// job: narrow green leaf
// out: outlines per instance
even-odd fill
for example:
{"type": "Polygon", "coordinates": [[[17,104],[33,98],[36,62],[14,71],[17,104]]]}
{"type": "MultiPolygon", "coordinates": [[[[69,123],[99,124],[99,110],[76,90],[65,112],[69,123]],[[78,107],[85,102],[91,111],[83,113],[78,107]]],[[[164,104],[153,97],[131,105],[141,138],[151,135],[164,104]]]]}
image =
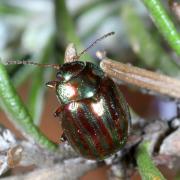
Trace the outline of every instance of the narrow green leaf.
{"type": "MultiPolygon", "coordinates": [[[[100,18],[98,18],[95,22],[92,27],[90,27],[88,31],[82,36],[82,39],[86,39],[94,34],[98,29],[100,27],[105,23],[108,18],[111,18],[117,15],[118,15],[119,11],[119,5],[120,7],[122,3],[119,1],[114,1],[113,5],[110,1],[109,3],[109,0],[106,0],[100,4],[99,7],[102,8],[102,6],[107,7],[105,6],[110,7],[108,11],[100,18]]],[[[98,7],[98,3],[95,7],[97,8],[98,7]]],[[[90,11],[89,9],[88,13],[90,11]]]]}
{"type": "MultiPolygon", "coordinates": [[[[56,26],[57,35],[58,39],[58,43],[61,44],[60,42],[63,41],[65,41],[66,44],[73,42],[77,48],[78,52],[79,52],[85,49],[84,48],[76,32],[75,26],[72,19],[71,15],[70,15],[66,6],[66,1],[64,0],[55,0],[55,8],[56,26]],[[59,33],[60,32],[62,33],[59,33]]],[[[83,55],[83,58],[84,60],[93,61],[93,60],[87,53],[83,55]]]]}
{"type": "MultiPolygon", "coordinates": [[[[43,107],[45,97],[44,95],[47,88],[46,89],[45,84],[47,80],[46,78],[51,76],[49,75],[51,75],[50,71],[53,72],[52,69],[39,67],[37,66],[33,74],[32,83],[28,100],[28,108],[30,113],[33,118],[34,122],[34,124],[38,125],[40,124],[41,114],[43,107]]],[[[48,61],[52,58],[52,56],[54,49],[53,47],[54,43],[54,38],[50,37],[42,51],[37,58],[40,63],[44,64],[50,62],[48,63],[53,63],[48,61]]]]}
{"type": "Polygon", "coordinates": [[[127,36],[131,44],[132,48],[137,55],[140,59],[142,64],[150,68],[152,68],[160,70],[165,73],[172,76],[179,76],[180,74],[180,67],[176,64],[174,60],[172,60],[162,47],[161,48],[160,42],[155,39],[145,26],[143,22],[140,18],[135,11],[135,9],[130,5],[124,5],[121,9],[121,16],[124,20],[124,22],[126,26],[127,32],[127,36]]]}
{"type": "Polygon", "coordinates": [[[32,119],[21,99],[18,95],[15,89],[10,81],[6,70],[4,66],[0,63],[0,103],[6,114],[14,125],[21,131],[26,138],[30,139],[34,139],[35,141],[36,142],[42,146],[52,150],[56,150],[56,145],[46,138],[39,130],[34,124],[32,119]]]}
{"type": "MultiPolygon", "coordinates": [[[[78,19],[78,18],[86,13],[88,13],[88,12],[93,10],[94,9],[98,7],[96,6],[100,6],[107,2],[111,3],[113,1],[109,0],[95,0],[97,1],[92,1],[88,3],[87,3],[78,9],[79,10],[75,13],[74,18],[75,20],[78,19]]],[[[118,1],[119,0],[114,0],[114,2],[118,1]]]]}
{"type": "Polygon", "coordinates": [[[139,171],[142,178],[142,180],[165,180],[164,176],[161,173],[156,167],[153,162],[148,153],[147,149],[148,143],[146,142],[147,143],[143,142],[145,143],[141,143],[138,148],[136,156],[136,159],[139,171]]]}
{"type": "Polygon", "coordinates": [[[26,81],[31,74],[35,71],[36,67],[34,66],[24,66],[22,65],[14,74],[11,78],[11,82],[12,81],[14,86],[17,87],[19,87],[22,83],[26,81]]]}
{"type": "Polygon", "coordinates": [[[174,51],[180,56],[180,32],[179,34],[175,27],[167,12],[166,11],[161,2],[161,0],[141,0],[143,1],[145,5],[152,17],[158,29],[162,34],[169,44],[174,51]]]}
{"type": "Polygon", "coordinates": [[[24,9],[17,7],[9,5],[4,4],[0,4],[0,14],[3,15],[27,15],[28,14],[27,11],[24,10],[24,9]]]}

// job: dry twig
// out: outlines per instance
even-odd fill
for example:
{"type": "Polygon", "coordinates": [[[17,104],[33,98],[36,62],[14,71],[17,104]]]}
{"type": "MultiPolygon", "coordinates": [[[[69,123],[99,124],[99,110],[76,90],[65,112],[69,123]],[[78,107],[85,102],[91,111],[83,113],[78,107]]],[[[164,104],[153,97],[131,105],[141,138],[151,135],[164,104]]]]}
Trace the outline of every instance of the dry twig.
{"type": "Polygon", "coordinates": [[[25,175],[19,174],[21,175],[7,177],[2,179],[12,180],[21,179],[51,179],[55,180],[56,179],[60,180],[63,179],[74,179],[74,180],[78,179],[87,172],[97,167],[97,163],[94,161],[89,161],[82,158],[76,158],[76,154],[69,146],[65,144],[60,146],[59,151],[53,153],[39,147],[38,145],[31,142],[17,140],[13,134],[7,129],[0,127],[0,176],[6,172],[10,169],[20,165],[25,166],[36,165],[37,169],[30,173],[25,175]],[[42,168],[43,169],[39,169],[39,167],[42,168]]]}
{"type": "Polygon", "coordinates": [[[160,74],[150,71],[127,64],[120,63],[107,58],[103,57],[103,54],[98,52],[98,58],[99,56],[102,60],[100,65],[104,72],[111,77],[125,82],[131,84],[135,85],[141,88],[145,88],[161,94],[169,96],[175,98],[180,98],[180,80],[172,78],[171,77],[160,74]]]}
{"type": "Polygon", "coordinates": [[[66,180],[70,179],[73,180],[77,180],[81,177],[87,172],[97,167],[97,165],[95,162],[89,161],[90,162],[80,159],[78,160],[72,160],[68,162],[63,163],[63,162],[53,166],[41,169],[38,169],[30,173],[24,175],[10,176],[11,177],[2,178],[2,180],[25,180],[23,179],[30,180],[46,180],[50,179],[55,180],[66,180]]]}
{"type": "Polygon", "coordinates": [[[174,0],[169,0],[169,4],[173,12],[176,16],[179,21],[180,21],[180,2],[177,1],[176,3],[174,0]]]}

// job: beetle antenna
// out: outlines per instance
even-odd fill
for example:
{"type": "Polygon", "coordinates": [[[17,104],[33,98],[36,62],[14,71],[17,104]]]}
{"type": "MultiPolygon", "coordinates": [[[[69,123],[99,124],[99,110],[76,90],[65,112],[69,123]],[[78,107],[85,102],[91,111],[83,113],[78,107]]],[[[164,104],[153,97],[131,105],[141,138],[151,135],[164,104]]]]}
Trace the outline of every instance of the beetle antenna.
{"type": "Polygon", "coordinates": [[[27,65],[34,65],[42,67],[53,67],[54,69],[58,69],[59,70],[60,69],[60,65],[56,64],[44,64],[36,63],[32,61],[27,61],[23,60],[21,61],[8,61],[4,64],[9,65],[15,64],[20,65],[21,64],[25,65],[29,64],[27,65]]]}
{"type": "Polygon", "coordinates": [[[76,59],[79,59],[81,55],[82,55],[91,48],[98,42],[108,37],[109,36],[113,35],[116,33],[114,32],[110,32],[97,39],[88,47],[80,53],[78,53],[80,54],[76,56],[76,59]]]}

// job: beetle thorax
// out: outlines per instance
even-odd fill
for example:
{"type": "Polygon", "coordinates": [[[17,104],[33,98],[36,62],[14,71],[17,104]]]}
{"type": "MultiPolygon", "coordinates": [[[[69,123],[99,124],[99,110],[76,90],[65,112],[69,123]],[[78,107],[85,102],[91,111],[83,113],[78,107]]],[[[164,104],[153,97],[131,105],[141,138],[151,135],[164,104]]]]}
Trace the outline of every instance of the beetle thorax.
{"type": "Polygon", "coordinates": [[[103,75],[103,72],[96,66],[91,63],[87,62],[85,63],[80,61],[76,61],[76,62],[67,63],[63,65],[59,72],[57,74],[57,78],[59,82],[56,87],[56,93],[57,97],[61,104],[67,104],[71,102],[93,97],[97,92],[98,90],[99,84],[103,75]]]}

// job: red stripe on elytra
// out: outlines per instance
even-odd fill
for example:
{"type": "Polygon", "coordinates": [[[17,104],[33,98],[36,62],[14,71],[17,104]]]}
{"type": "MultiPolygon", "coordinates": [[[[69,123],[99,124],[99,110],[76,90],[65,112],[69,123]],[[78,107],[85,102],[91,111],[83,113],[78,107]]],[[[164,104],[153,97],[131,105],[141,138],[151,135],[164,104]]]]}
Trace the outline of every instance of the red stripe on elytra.
{"type": "MultiPolygon", "coordinates": [[[[101,155],[105,151],[103,147],[101,146],[100,135],[97,135],[97,132],[88,121],[90,120],[86,117],[84,110],[81,108],[78,109],[78,114],[79,120],[84,128],[87,130],[92,140],[96,150],[99,152],[97,153],[101,155]]],[[[85,106],[89,103],[85,104],[82,106],[86,105],[85,106]]],[[[91,116],[90,118],[92,118],[91,116]]]]}
{"type": "MultiPolygon", "coordinates": [[[[122,131],[121,130],[122,135],[122,139],[124,135],[125,136],[127,134],[128,130],[128,117],[126,113],[125,112],[127,111],[124,111],[121,104],[120,103],[119,101],[119,104],[118,104],[120,108],[118,109],[120,109],[119,113],[121,116],[121,121],[120,121],[122,125],[120,126],[122,131]]],[[[120,99],[118,100],[120,101],[120,99]]]]}
{"type": "Polygon", "coordinates": [[[121,117],[118,115],[122,115],[118,113],[122,108],[119,102],[119,99],[117,98],[121,98],[118,95],[118,93],[114,83],[111,79],[106,79],[105,82],[102,83],[105,84],[106,87],[101,89],[100,90],[102,94],[103,98],[104,97],[107,104],[107,106],[109,110],[110,114],[112,118],[113,123],[115,127],[113,128],[117,129],[117,132],[119,140],[122,140],[122,131],[120,121],[121,117]],[[107,93],[108,91],[108,95],[107,93]]]}
{"type": "Polygon", "coordinates": [[[115,97],[115,98],[117,102],[117,103],[116,105],[119,110],[118,111],[119,116],[122,116],[119,118],[121,118],[119,122],[120,122],[121,134],[122,137],[120,138],[124,138],[123,136],[127,135],[126,134],[126,133],[124,134],[122,133],[127,132],[128,128],[128,115],[127,115],[125,110],[123,108],[122,103],[126,103],[127,102],[122,102],[124,99],[123,100],[119,98],[123,97],[122,98],[124,97],[120,96],[122,95],[118,93],[121,93],[117,91],[119,90],[116,88],[117,93],[120,95],[116,96],[115,97]]]}
{"type": "Polygon", "coordinates": [[[94,112],[92,106],[90,106],[88,107],[92,110],[91,111],[95,118],[98,124],[99,128],[102,132],[102,134],[105,138],[109,146],[109,148],[113,148],[114,146],[113,140],[111,136],[112,135],[110,135],[108,130],[104,124],[103,119],[94,112]]]}
{"type": "MultiPolygon", "coordinates": [[[[72,116],[70,111],[65,112],[68,114],[67,117],[67,119],[65,120],[69,121],[65,123],[69,123],[68,122],[72,125],[73,125],[76,132],[77,136],[76,135],[72,138],[72,142],[74,140],[75,142],[76,140],[75,145],[77,148],[79,141],[78,143],[77,138],[79,138],[81,143],[83,147],[84,152],[85,151],[88,151],[88,155],[93,156],[92,151],[91,153],[90,148],[87,142],[84,137],[84,135],[81,131],[81,129],[76,122],[76,121],[73,116],[72,116]]],[[[83,155],[84,153],[81,148],[78,148],[81,154],[83,155]]],[[[72,133],[69,134],[72,135],[72,133]]]]}
{"type": "Polygon", "coordinates": [[[120,121],[121,117],[120,117],[118,112],[120,107],[119,106],[119,105],[116,98],[115,97],[114,99],[115,95],[113,92],[112,96],[105,96],[106,100],[106,102],[108,105],[109,110],[113,123],[115,127],[113,128],[117,129],[117,132],[119,140],[123,139],[122,138],[122,131],[120,121]]]}

